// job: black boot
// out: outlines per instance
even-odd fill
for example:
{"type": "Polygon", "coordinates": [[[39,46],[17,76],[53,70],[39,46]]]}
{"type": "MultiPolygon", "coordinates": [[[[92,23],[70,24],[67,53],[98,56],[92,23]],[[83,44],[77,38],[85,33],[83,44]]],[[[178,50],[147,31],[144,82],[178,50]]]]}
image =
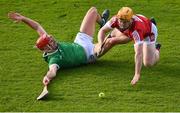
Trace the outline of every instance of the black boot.
{"type": "Polygon", "coordinates": [[[110,13],[111,12],[107,9],[105,9],[102,14],[101,16],[102,18],[100,24],[100,28],[104,26],[106,23],[109,17],[110,13]]]}
{"type": "Polygon", "coordinates": [[[150,20],[154,25],[157,25],[154,17],[151,17],[150,20]]]}
{"type": "Polygon", "coordinates": [[[156,49],[160,51],[161,45],[160,43],[156,43],[155,45],[156,49]]]}

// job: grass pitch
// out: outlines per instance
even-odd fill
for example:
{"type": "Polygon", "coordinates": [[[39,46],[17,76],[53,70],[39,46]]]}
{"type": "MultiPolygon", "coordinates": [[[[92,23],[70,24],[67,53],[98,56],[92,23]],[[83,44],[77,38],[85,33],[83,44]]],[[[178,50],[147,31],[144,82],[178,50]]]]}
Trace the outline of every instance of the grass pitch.
{"type": "MultiPolygon", "coordinates": [[[[142,0],[138,1],[126,0],[122,1],[116,0],[111,1],[107,0],[98,1],[98,0],[46,0],[9,0],[0,0],[0,55],[0,112],[29,112],[44,111],[48,112],[59,111],[75,111],[79,112],[83,111],[114,112],[133,112],[137,111],[152,112],[161,112],[168,111],[180,112],[180,75],[180,46],[179,40],[180,18],[179,14],[180,10],[180,0],[142,0]],[[24,24],[15,24],[7,18],[7,13],[10,11],[17,11],[37,21],[45,28],[48,33],[52,34],[60,41],[67,41],[72,42],[79,30],[80,24],[86,12],[91,6],[96,6],[100,12],[107,8],[111,10],[111,16],[115,15],[122,6],[129,6],[137,13],[143,14],[148,17],[154,16],[156,18],[158,26],[159,34],[158,40],[162,45],[160,62],[152,68],[143,68],[142,70],[141,79],[135,87],[130,86],[130,82],[134,73],[134,57],[133,44],[119,45],[115,47],[104,56],[96,63],[91,65],[87,65],[70,69],[59,70],[56,78],[51,84],[49,88],[50,94],[46,100],[42,101],[36,101],[36,98],[42,90],[43,86],[41,81],[47,70],[47,64],[43,60],[40,52],[33,48],[33,46],[37,38],[36,32],[32,30],[24,24]],[[103,100],[97,96],[100,92],[104,92],[106,96],[103,100]]],[[[97,31],[96,29],[95,41],[97,41],[97,31]]]]}

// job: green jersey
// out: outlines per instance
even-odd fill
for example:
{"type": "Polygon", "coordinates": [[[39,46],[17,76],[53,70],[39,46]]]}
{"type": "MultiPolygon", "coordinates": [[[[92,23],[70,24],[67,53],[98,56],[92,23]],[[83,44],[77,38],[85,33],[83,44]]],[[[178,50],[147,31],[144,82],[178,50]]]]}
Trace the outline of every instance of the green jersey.
{"type": "Polygon", "coordinates": [[[49,63],[48,64],[49,66],[53,64],[56,64],[60,67],[58,68],[63,68],[77,66],[81,64],[86,64],[87,62],[87,58],[84,48],[78,44],[74,43],[60,42],[62,43],[58,43],[58,50],[54,51],[56,52],[50,53],[44,53],[43,58],[44,56],[45,61],[49,63]]]}

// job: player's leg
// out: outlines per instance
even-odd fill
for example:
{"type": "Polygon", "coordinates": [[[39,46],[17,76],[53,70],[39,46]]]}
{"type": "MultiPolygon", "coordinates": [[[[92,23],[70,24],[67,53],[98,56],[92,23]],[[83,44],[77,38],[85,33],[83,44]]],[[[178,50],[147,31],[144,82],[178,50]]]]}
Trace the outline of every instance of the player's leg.
{"type": "Polygon", "coordinates": [[[101,18],[101,17],[98,13],[96,8],[95,7],[91,7],[86,14],[81,24],[80,31],[81,32],[82,32],[92,37],[93,37],[95,29],[95,26],[96,22],[100,22],[101,18]]]}
{"type": "Polygon", "coordinates": [[[96,8],[95,7],[91,7],[86,14],[81,24],[80,31],[81,32],[82,32],[92,37],[93,37],[95,30],[95,26],[96,22],[100,24],[101,26],[105,23],[103,22],[106,22],[109,16],[109,12],[107,12],[109,11],[105,12],[105,16],[103,19],[101,16],[98,12],[96,8]]]}
{"type": "Polygon", "coordinates": [[[153,66],[155,63],[156,65],[156,63],[159,59],[159,50],[156,49],[154,44],[143,44],[143,61],[144,65],[150,67],[148,66],[153,66]]]}
{"type": "Polygon", "coordinates": [[[106,22],[109,16],[109,12],[107,11],[104,12],[102,18],[99,14],[96,8],[95,7],[91,7],[86,14],[81,24],[80,31],[77,35],[74,41],[76,43],[82,46],[84,49],[85,50],[88,61],[89,62],[94,62],[96,60],[96,56],[94,54],[94,50],[93,37],[95,30],[95,26],[96,22],[100,24],[102,26],[104,22],[106,22]]]}
{"type": "Polygon", "coordinates": [[[100,22],[99,23],[101,22],[101,17],[98,13],[96,8],[95,7],[91,7],[87,12],[81,24],[80,30],[79,34],[78,32],[74,41],[76,43],[80,45],[84,48],[88,61],[89,62],[93,62],[97,59],[94,57],[93,48],[94,48],[93,41],[93,37],[95,30],[95,26],[96,22],[100,22]]]}
{"type": "Polygon", "coordinates": [[[159,60],[159,50],[161,45],[160,44],[156,44],[159,46],[155,46],[155,44],[157,37],[157,29],[155,25],[153,23],[152,26],[152,31],[154,35],[153,35],[150,37],[146,37],[148,38],[146,39],[150,38],[148,39],[150,40],[154,39],[153,43],[152,41],[151,43],[150,41],[149,42],[145,40],[143,46],[143,62],[145,66],[152,66],[158,62],[159,60]]]}

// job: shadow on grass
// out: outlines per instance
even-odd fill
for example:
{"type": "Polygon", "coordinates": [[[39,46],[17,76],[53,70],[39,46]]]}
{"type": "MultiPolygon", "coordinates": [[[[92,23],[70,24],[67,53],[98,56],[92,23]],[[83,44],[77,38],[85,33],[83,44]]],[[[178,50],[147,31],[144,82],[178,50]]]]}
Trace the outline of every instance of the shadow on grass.
{"type": "MultiPolygon", "coordinates": [[[[63,84],[68,80],[78,77],[84,77],[88,79],[88,77],[92,75],[96,78],[99,79],[99,77],[103,76],[103,78],[113,78],[114,81],[116,79],[114,78],[120,79],[126,81],[130,81],[133,76],[132,75],[134,72],[134,62],[126,60],[120,61],[122,60],[103,60],[103,59],[98,61],[93,64],[89,64],[76,67],[69,68],[65,69],[60,69],[57,75],[57,77],[53,82],[53,86],[58,83],[59,79],[62,83],[63,84]]],[[[162,64],[158,64],[152,68],[149,68],[143,69],[142,78],[135,87],[128,86],[128,84],[124,85],[127,87],[121,89],[121,91],[127,92],[142,92],[146,94],[153,92],[157,92],[161,91],[163,92],[165,88],[163,84],[168,81],[163,81],[166,79],[174,79],[174,77],[177,77],[179,72],[178,67],[171,66],[162,64]],[[171,73],[172,73],[173,72],[172,76],[167,75],[171,73]]],[[[48,95],[48,98],[45,99],[45,101],[50,101],[62,100],[67,99],[63,93],[63,92],[57,90],[59,90],[58,88],[52,89],[53,90],[52,94],[48,95]],[[54,91],[57,93],[53,93],[54,91]]],[[[170,86],[171,83],[166,83],[166,86],[170,86]]],[[[82,80],[81,82],[77,82],[81,84],[82,80]]]]}
{"type": "MultiPolygon", "coordinates": [[[[97,80],[97,79],[101,81],[101,77],[107,79],[115,78],[120,79],[126,79],[126,82],[128,78],[129,79],[127,76],[128,73],[131,72],[133,73],[133,63],[129,61],[111,60],[105,60],[101,59],[103,60],[98,60],[98,61],[92,64],[88,64],[75,67],[69,68],[60,69],[57,74],[56,78],[53,81],[51,85],[50,83],[49,89],[54,91],[47,96],[49,97],[41,101],[50,101],[63,100],[68,98],[64,97],[68,95],[63,93],[64,92],[58,91],[64,86],[59,86],[56,85],[59,83],[63,84],[67,82],[68,79],[68,83],[70,83],[69,80],[72,79],[73,79],[72,81],[74,82],[74,79],[79,80],[81,81],[76,81],[76,83],[78,83],[82,85],[83,80],[88,80],[92,82],[95,80],[96,82],[97,80]],[[92,77],[90,76],[93,76],[93,79],[91,80],[88,79],[92,77]],[[54,86],[58,86],[56,87],[56,88],[54,86]],[[83,77],[82,79],[80,78],[83,77]],[[129,71],[130,70],[132,71],[129,71]],[[122,73],[119,73],[120,72],[122,73]],[[78,79],[79,78],[81,79],[78,79]]],[[[130,73],[129,75],[131,75],[130,73]]]]}
{"type": "Polygon", "coordinates": [[[100,72],[110,72],[108,71],[120,72],[118,71],[124,72],[128,71],[129,73],[129,70],[133,70],[134,63],[131,62],[126,60],[122,61],[118,60],[99,60],[96,62],[91,64],[87,64],[75,67],[70,68],[60,69],[58,74],[57,75],[60,73],[62,77],[64,73],[66,77],[69,74],[67,73],[71,73],[73,72],[78,74],[79,73],[85,72],[93,74],[96,74],[97,71],[97,73],[100,72]]]}

